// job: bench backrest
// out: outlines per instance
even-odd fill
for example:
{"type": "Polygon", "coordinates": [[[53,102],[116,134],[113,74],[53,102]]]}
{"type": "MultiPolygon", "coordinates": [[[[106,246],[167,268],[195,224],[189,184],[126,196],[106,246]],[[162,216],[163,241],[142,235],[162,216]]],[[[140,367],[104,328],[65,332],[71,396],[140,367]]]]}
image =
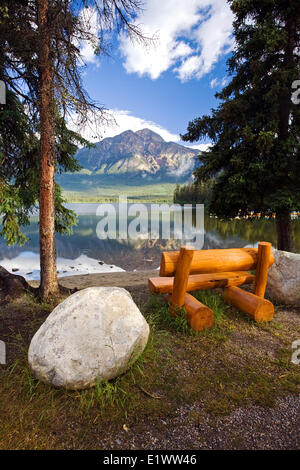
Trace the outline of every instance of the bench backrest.
{"type": "MultiPolygon", "coordinates": [[[[199,250],[195,250],[190,268],[190,274],[194,274],[239,271],[247,271],[256,269],[258,256],[258,248],[236,248],[232,249],[221,249],[199,250]]],[[[163,252],[161,257],[160,276],[174,276],[176,271],[177,262],[179,257],[179,251],[174,252],[163,252]]],[[[274,256],[271,250],[269,258],[269,267],[274,263],[274,256]]]]}

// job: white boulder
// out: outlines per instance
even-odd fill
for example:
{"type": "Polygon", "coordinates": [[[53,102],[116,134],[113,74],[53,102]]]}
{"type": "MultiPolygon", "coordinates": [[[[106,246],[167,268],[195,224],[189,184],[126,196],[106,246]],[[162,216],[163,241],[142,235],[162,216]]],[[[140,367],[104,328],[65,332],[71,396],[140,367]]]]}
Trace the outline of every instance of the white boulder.
{"type": "Polygon", "coordinates": [[[99,382],[111,379],[125,372],[140,355],[146,346],[149,334],[149,326],[130,295],[125,289],[116,287],[92,287],[77,292],[69,297],[55,308],[33,337],[29,348],[28,357],[30,367],[38,379],[57,387],[64,387],[70,389],[80,389],[90,387],[99,382]]]}
{"type": "Polygon", "coordinates": [[[274,264],[270,268],[268,274],[267,292],[277,303],[294,305],[296,306],[300,306],[300,254],[297,254],[273,249],[275,260],[274,264]]]}

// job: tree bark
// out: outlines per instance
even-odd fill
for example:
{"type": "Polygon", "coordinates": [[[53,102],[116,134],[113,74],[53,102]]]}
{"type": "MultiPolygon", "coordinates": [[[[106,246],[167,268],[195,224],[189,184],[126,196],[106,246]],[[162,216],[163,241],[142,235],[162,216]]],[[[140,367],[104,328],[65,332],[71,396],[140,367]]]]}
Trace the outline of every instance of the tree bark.
{"type": "Polygon", "coordinates": [[[290,252],[294,251],[291,214],[289,210],[283,210],[276,213],[276,219],[277,241],[277,249],[290,252]]]}
{"type": "Polygon", "coordinates": [[[40,294],[42,298],[46,298],[52,295],[56,295],[59,291],[57,275],[56,260],[55,231],[55,209],[54,204],[55,174],[55,131],[54,108],[54,69],[51,54],[51,42],[48,24],[48,0],[37,0],[38,12],[38,28],[40,35],[39,66],[39,100],[38,100],[40,119],[40,199],[39,203],[40,237],[40,259],[41,273],[40,294]]]}

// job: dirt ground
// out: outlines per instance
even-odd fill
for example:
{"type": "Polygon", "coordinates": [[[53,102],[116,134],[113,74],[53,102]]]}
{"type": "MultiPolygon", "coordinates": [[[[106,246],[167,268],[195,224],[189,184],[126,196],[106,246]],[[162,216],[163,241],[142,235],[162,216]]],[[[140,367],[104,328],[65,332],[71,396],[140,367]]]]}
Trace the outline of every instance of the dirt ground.
{"type": "Polygon", "coordinates": [[[32,296],[0,306],[0,339],[7,343],[7,365],[0,367],[0,449],[300,449],[300,365],[291,364],[291,342],[300,338],[300,311],[291,307],[276,306],[274,320],[267,324],[258,324],[239,312],[225,305],[218,294],[199,293],[199,297],[214,310],[216,319],[212,330],[197,334],[192,333],[183,318],[172,320],[164,303],[157,296],[151,297],[146,286],[148,277],[158,275],[156,271],[73,276],[60,279],[63,286],[80,289],[96,285],[117,285],[128,289],[151,327],[151,337],[147,348],[141,359],[132,370],[101,388],[74,392],[54,389],[35,380],[27,365],[27,351],[31,338],[56,304],[37,304],[32,296]]]}
{"type": "MultiPolygon", "coordinates": [[[[78,275],[63,277],[59,281],[61,285],[71,289],[77,288],[78,289],[82,289],[94,286],[116,286],[128,288],[131,287],[141,287],[143,288],[147,285],[148,277],[155,277],[159,275],[159,270],[150,270],[152,271],[121,272],[117,272],[101,274],[96,274],[78,275]]],[[[39,281],[30,281],[30,284],[35,287],[39,286],[39,281]]]]}

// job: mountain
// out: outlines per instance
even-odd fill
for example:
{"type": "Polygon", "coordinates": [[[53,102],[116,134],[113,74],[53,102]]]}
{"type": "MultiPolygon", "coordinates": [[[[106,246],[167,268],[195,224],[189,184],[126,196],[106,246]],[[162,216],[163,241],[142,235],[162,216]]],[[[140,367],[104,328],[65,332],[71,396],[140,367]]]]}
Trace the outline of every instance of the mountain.
{"type": "Polygon", "coordinates": [[[197,156],[200,152],[172,142],[167,142],[158,134],[148,129],[144,129],[136,132],[128,130],[116,136],[110,138],[106,138],[95,144],[95,148],[82,148],[77,152],[76,157],[83,168],[80,172],[84,174],[103,175],[107,175],[130,178],[144,178],[153,180],[158,179],[171,179],[175,180],[190,177],[197,161],[197,156]]]}

